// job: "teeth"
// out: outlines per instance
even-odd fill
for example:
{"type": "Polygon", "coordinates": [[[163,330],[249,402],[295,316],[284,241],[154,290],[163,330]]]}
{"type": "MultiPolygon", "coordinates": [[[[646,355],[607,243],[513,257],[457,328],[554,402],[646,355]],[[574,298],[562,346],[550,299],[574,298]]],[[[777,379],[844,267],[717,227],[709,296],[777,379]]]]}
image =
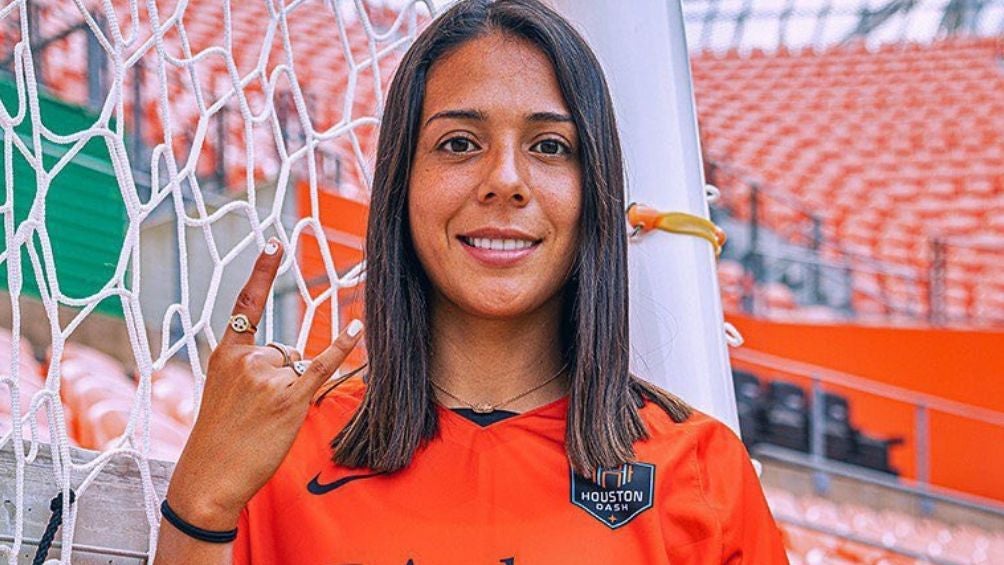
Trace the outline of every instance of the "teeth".
{"type": "Polygon", "coordinates": [[[518,239],[500,239],[478,238],[464,238],[465,242],[477,248],[503,251],[520,250],[528,248],[534,245],[533,241],[518,239]]]}

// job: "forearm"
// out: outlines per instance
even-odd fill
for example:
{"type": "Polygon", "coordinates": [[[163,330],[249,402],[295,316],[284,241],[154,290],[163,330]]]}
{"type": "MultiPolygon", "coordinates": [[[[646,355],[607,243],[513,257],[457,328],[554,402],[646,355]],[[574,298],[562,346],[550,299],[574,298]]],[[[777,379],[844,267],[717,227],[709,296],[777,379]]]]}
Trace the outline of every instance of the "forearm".
{"type": "MultiPolygon", "coordinates": [[[[229,565],[233,562],[233,543],[215,543],[202,540],[187,534],[173,524],[171,519],[162,516],[157,552],[154,565],[196,564],[229,565]]],[[[239,511],[215,505],[204,496],[194,495],[194,489],[186,488],[182,481],[183,474],[176,471],[166,497],[171,511],[171,515],[197,529],[221,532],[233,530],[238,523],[239,511]]]]}
{"type": "Polygon", "coordinates": [[[162,519],[156,556],[154,560],[154,565],[185,565],[189,564],[208,565],[232,565],[232,559],[233,543],[211,543],[198,540],[188,536],[181,532],[166,520],[162,519]]]}

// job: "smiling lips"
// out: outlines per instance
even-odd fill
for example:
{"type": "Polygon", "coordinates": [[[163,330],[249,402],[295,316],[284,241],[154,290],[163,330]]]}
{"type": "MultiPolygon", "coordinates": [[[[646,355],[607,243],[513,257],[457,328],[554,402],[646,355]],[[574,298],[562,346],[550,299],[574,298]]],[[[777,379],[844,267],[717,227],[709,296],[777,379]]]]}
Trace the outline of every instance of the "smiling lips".
{"type": "Polygon", "coordinates": [[[509,267],[517,264],[529,255],[533,253],[542,241],[518,230],[504,229],[482,229],[466,233],[457,237],[467,252],[480,263],[489,267],[509,267]]]}

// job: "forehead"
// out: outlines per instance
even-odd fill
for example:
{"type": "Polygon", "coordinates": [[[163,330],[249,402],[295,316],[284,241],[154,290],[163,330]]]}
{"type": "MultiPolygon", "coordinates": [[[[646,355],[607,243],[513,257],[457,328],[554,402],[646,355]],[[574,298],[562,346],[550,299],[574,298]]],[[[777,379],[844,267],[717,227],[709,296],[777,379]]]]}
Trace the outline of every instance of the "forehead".
{"type": "Polygon", "coordinates": [[[505,113],[522,114],[545,111],[569,113],[552,65],[546,54],[528,40],[508,35],[493,33],[466,42],[437,60],[431,67],[427,79],[423,113],[424,117],[448,108],[471,108],[491,113],[505,113]]]}

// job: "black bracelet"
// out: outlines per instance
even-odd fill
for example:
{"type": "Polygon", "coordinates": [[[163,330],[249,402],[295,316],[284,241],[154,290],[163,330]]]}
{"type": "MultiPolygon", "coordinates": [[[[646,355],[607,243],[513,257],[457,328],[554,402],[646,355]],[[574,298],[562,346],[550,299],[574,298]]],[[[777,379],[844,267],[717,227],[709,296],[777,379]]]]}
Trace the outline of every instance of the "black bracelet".
{"type": "Polygon", "coordinates": [[[227,531],[215,531],[203,529],[193,525],[187,522],[177,515],[169,505],[165,497],[161,505],[161,513],[164,518],[180,531],[193,538],[203,541],[213,543],[227,543],[231,542],[236,538],[237,532],[237,528],[227,531]]]}

